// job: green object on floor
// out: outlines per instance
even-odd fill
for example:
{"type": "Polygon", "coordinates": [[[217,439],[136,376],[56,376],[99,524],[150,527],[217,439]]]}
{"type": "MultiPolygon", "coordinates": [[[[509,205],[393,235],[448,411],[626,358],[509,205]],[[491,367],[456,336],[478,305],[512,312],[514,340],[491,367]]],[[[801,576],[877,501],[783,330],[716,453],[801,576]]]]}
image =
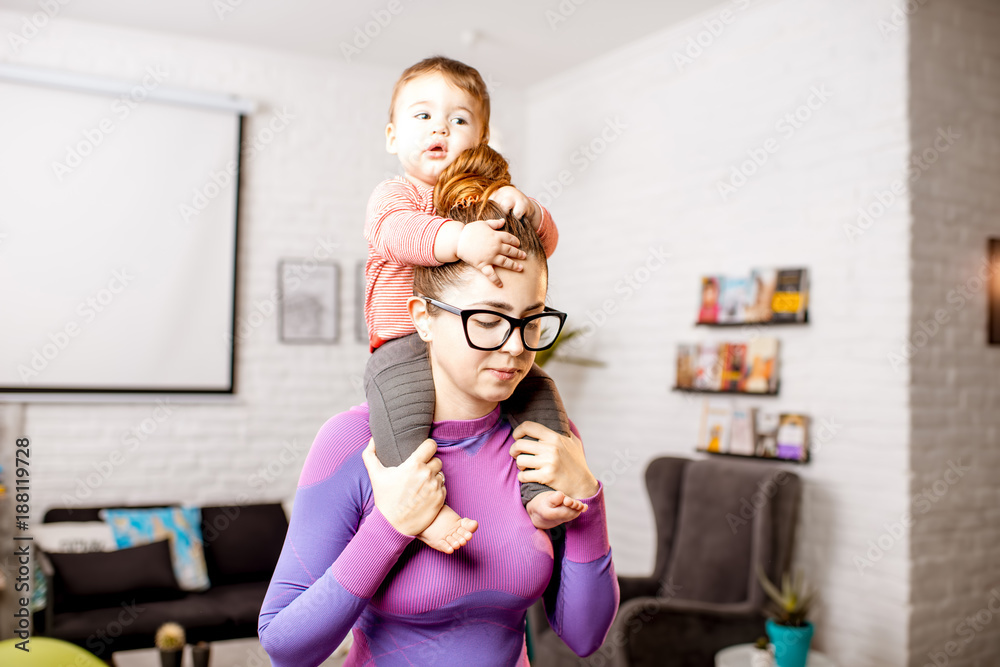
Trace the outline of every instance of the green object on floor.
{"type": "Polygon", "coordinates": [[[27,644],[29,651],[25,652],[15,646],[23,640],[17,639],[11,639],[0,641],[0,665],[8,665],[22,667],[107,667],[107,664],[88,651],[74,644],[60,640],[47,637],[31,637],[27,644]]]}

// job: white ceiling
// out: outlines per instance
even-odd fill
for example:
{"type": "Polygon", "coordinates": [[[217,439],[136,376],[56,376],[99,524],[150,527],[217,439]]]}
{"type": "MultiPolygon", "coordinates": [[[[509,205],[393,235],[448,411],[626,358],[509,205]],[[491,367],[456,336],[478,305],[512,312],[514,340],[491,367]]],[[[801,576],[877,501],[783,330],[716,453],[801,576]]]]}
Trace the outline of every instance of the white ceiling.
{"type": "MultiPolygon", "coordinates": [[[[400,70],[428,55],[443,54],[468,62],[498,83],[511,82],[516,87],[527,86],[679,21],[721,4],[722,0],[507,0],[489,3],[470,0],[281,0],[169,0],[161,3],[148,0],[61,0],[61,17],[283,50],[346,61],[341,49],[342,42],[354,46],[357,27],[364,31],[366,23],[375,37],[349,62],[385,66],[400,70]],[[384,27],[374,21],[380,14],[384,27]]],[[[31,14],[39,12],[38,0],[0,0],[0,8],[31,14]]]]}

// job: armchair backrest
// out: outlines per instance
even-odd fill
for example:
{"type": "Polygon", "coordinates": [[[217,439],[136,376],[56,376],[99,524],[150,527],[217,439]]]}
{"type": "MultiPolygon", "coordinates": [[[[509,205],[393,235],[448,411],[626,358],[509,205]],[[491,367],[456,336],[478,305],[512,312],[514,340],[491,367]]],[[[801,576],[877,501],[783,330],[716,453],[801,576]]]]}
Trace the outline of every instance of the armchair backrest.
{"type": "Polygon", "coordinates": [[[646,480],[657,524],[657,559],[654,574],[663,584],[662,595],[714,603],[764,602],[763,594],[757,579],[758,563],[773,580],[787,569],[790,560],[801,487],[799,476],[779,466],[764,462],[722,458],[699,460],[664,457],[652,461],[647,468],[646,480]]]}

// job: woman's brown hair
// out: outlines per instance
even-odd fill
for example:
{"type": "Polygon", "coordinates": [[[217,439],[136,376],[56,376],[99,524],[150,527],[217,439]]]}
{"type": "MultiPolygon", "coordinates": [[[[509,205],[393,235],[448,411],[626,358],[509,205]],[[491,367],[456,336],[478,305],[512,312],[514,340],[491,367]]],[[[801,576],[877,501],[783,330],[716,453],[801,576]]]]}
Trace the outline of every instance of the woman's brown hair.
{"type": "MultiPolygon", "coordinates": [[[[547,276],[546,256],[538,235],[526,217],[519,219],[499,207],[489,196],[502,187],[512,185],[507,161],[498,152],[483,143],[461,153],[441,174],[434,189],[434,203],[437,214],[463,223],[491,219],[503,219],[505,223],[501,230],[510,233],[520,241],[519,248],[530,258],[539,260],[547,276]]],[[[460,261],[432,267],[416,266],[414,276],[414,294],[437,299],[445,287],[465,282],[470,265],[460,261]]]]}

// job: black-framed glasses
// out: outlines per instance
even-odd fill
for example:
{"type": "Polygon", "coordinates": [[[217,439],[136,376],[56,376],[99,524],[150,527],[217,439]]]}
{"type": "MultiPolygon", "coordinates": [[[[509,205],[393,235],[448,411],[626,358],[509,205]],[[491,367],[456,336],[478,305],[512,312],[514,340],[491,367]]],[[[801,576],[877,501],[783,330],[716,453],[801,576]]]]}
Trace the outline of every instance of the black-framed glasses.
{"type": "Polygon", "coordinates": [[[521,318],[515,318],[493,310],[483,309],[461,309],[425,296],[420,296],[428,303],[461,317],[466,338],[470,348],[485,351],[493,351],[502,348],[506,343],[515,329],[519,329],[524,347],[529,350],[536,351],[547,349],[554,343],[564,324],[567,314],[563,312],[547,308],[542,312],[521,318]]]}

